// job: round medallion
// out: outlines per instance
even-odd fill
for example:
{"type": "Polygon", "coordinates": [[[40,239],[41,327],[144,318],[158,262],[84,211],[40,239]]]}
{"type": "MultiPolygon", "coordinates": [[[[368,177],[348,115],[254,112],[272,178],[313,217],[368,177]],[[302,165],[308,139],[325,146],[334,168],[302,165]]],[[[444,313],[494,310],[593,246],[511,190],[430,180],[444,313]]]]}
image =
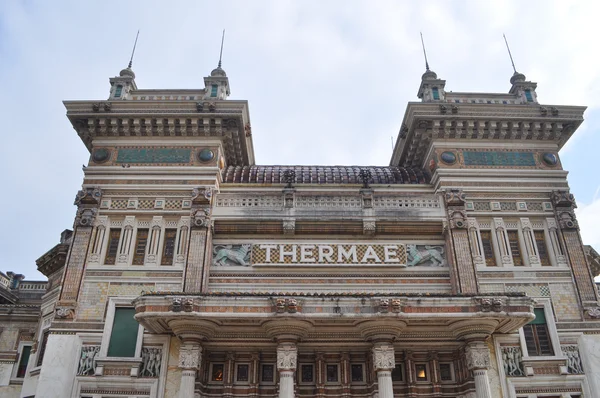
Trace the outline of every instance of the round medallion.
{"type": "Polygon", "coordinates": [[[215,155],[213,151],[207,148],[205,148],[198,152],[198,159],[202,162],[206,162],[210,161],[214,159],[215,155]]]}
{"type": "Polygon", "coordinates": [[[447,152],[443,152],[440,156],[440,159],[445,163],[450,165],[455,163],[456,161],[456,155],[454,152],[446,151],[447,152]]]}
{"type": "Polygon", "coordinates": [[[544,163],[550,166],[554,166],[557,164],[558,160],[556,154],[552,153],[545,153],[542,155],[542,159],[544,163]]]}
{"type": "Polygon", "coordinates": [[[94,162],[98,163],[102,163],[107,161],[110,157],[111,152],[107,149],[105,148],[95,149],[92,155],[92,158],[94,162]]]}

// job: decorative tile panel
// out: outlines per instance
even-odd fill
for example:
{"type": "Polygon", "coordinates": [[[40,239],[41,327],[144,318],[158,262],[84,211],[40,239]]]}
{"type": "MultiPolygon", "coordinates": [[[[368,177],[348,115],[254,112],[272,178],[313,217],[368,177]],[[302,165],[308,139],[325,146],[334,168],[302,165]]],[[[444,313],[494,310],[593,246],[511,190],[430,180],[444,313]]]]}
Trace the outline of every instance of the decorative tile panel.
{"type": "Polygon", "coordinates": [[[189,163],[191,156],[191,149],[169,148],[120,148],[118,152],[116,163],[189,163]]]}
{"type": "Polygon", "coordinates": [[[489,151],[491,152],[483,151],[464,151],[463,153],[465,165],[470,166],[536,166],[534,154],[530,152],[509,152],[489,151]]]}

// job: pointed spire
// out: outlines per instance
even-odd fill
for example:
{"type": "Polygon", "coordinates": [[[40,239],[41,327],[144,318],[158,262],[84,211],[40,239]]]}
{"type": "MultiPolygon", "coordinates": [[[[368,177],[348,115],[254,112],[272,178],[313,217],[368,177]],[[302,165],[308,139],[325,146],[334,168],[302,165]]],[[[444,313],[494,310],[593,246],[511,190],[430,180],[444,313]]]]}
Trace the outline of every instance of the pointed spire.
{"type": "Polygon", "coordinates": [[[221,68],[222,63],[222,59],[223,47],[224,41],[225,29],[223,29],[222,36],[221,46],[220,49],[220,53],[218,65],[218,68],[221,68]]]}
{"type": "Polygon", "coordinates": [[[132,52],[128,66],[129,69],[133,68],[132,67],[132,62],[134,55],[138,39],[139,35],[139,29],[138,29],[132,52]]]}
{"type": "Polygon", "coordinates": [[[420,32],[421,39],[423,52],[424,54],[426,68],[426,72],[427,71],[431,70],[429,68],[427,56],[424,43],[422,32],[420,32]]]}
{"type": "Polygon", "coordinates": [[[513,69],[514,73],[510,80],[511,84],[513,84],[517,82],[524,82],[526,79],[525,75],[521,73],[517,72],[509,45],[506,37],[504,33],[503,35],[504,39],[506,45],[513,69]]]}

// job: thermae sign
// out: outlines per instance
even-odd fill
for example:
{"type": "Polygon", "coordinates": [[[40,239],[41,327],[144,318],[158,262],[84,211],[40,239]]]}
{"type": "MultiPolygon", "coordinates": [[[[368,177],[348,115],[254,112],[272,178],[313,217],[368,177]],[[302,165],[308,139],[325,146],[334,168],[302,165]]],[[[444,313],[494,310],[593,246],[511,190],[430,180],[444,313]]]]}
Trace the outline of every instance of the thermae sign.
{"type": "Polygon", "coordinates": [[[393,244],[389,243],[381,244],[356,244],[296,243],[263,243],[223,244],[214,243],[212,266],[217,267],[232,266],[243,267],[273,265],[324,266],[333,265],[379,265],[404,267],[425,266],[446,266],[444,244],[393,244]]]}

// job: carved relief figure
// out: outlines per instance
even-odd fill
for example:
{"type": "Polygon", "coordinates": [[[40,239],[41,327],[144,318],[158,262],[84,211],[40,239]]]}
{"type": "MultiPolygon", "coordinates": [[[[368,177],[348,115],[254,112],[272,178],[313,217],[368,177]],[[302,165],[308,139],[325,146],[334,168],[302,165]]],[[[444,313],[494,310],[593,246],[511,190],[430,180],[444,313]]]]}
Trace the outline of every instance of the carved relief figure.
{"type": "Polygon", "coordinates": [[[568,372],[572,374],[583,374],[584,372],[581,361],[581,358],[579,352],[578,347],[574,345],[567,346],[561,346],[563,354],[567,357],[567,364],[568,372]]]}
{"type": "Polygon", "coordinates": [[[154,348],[142,347],[142,365],[141,369],[140,376],[145,377],[158,377],[160,374],[160,370],[162,358],[162,350],[159,348],[154,348]]]}
{"type": "Polygon", "coordinates": [[[445,260],[443,256],[444,252],[444,248],[440,246],[428,246],[430,245],[419,246],[410,244],[406,245],[408,257],[408,266],[426,265],[437,266],[445,266],[445,260]]]}
{"type": "Polygon", "coordinates": [[[508,376],[524,376],[524,372],[522,366],[522,353],[520,347],[502,347],[502,355],[504,367],[505,374],[508,376]]]}
{"type": "Polygon", "coordinates": [[[235,265],[246,266],[250,265],[251,244],[242,244],[240,245],[217,245],[213,250],[213,266],[230,266],[235,265]]]}
{"type": "Polygon", "coordinates": [[[81,349],[79,364],[77,375],[80,376],[88,376],[94,374],[95,366],[95,358],[100,350],[100,346],[83,346],[81,349]]]}

